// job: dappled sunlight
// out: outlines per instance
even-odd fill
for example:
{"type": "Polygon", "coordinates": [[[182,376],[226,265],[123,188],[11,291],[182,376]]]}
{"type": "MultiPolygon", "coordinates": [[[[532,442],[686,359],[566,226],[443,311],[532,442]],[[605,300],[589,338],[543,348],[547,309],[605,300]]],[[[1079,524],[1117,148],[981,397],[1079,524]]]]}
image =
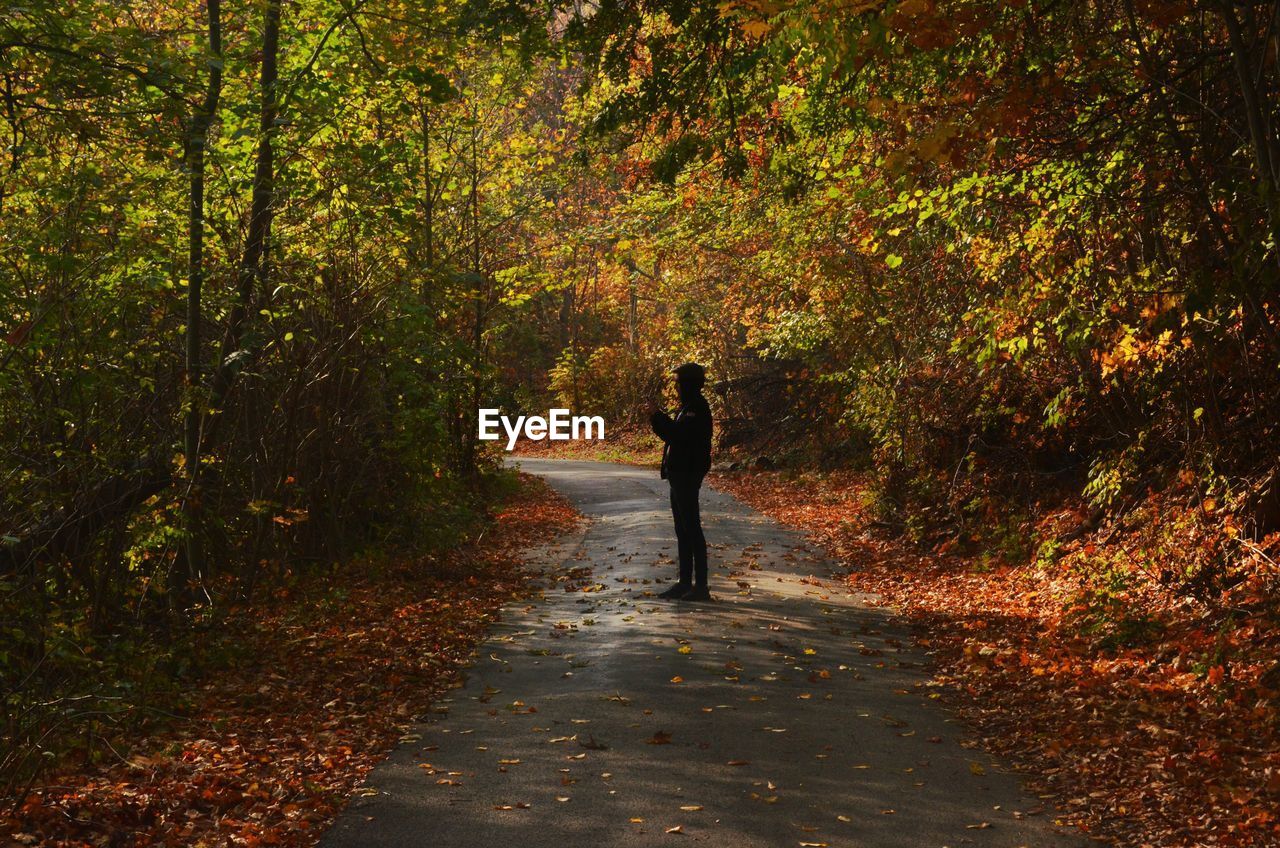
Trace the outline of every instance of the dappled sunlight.
{"type": "Polygon", "coordinates": [[[712,603],[662,601],[654,596],[675,576],[664,484],[651,471],[587,462],[522,459],[521,468],[538,473],[574,500],[590,519],[585,529],[540,554],[549,565],[540,600],[509,608],[473,660],[465,685],[437,706],[438,713],[369,778],[367,797],[359,797],[323,844],[330,846],[418,844],[416,822],[433,821],[432,838],[452,844],[503,839],[537,846],[581,839],[586,844],[618,844],[671,832],[739,845],[828,844],[1010,846],[1068,839],[1050,833],[1051,814],[968,740],[940,707],[902,622],[889,610],[868,606],[839,580],[836,566],[811,552],[800,538],[720,492],[704,491],[704,515],[711,552],[712,603]]]}

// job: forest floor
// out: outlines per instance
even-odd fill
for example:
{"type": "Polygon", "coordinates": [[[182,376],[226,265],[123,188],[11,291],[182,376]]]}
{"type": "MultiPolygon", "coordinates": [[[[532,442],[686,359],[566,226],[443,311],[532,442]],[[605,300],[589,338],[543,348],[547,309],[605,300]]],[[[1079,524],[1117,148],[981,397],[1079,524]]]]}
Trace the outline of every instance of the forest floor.
{"type": "Polygon", "coordinates": [[[520,492],[499,507],[488,526],[467,545],[437,555],[343,564],[340,587],[330,578],[278,593],[270,602],[234,612],[225,632],[235,633],[237,661],[201,680],[184,715],[154,726],[145,737],[129,741],[109,762],[48,773],[23,798],[0,810],[0,845],[95,846],[213,846],[304,845],[313,843],[369,771],[446,691],[459,685],[461,669],[503,604],[522,596],[529,582],[522,558],[526,550],[577,526],[577,511],[539,480],[522,475],[520,492]]]}
{"type": "MultiPolygon", "coordinates": [[[[1067,811],[1064,817],[1099,838],[1130,846],[1264,846],[1280,844],[1280,734],[1272,669],[1280,652],[1280,628],[1274,610],[1259,606],[1247,580],[1229,594],[1226,615],[1188,608],[1121,647],[1100,645],[1071,618],[1081,591],[1067,570],[928,549],[888,537],[875,527],[868,509],[865,480],[854,474],[714,473],[711,482],[768,516],[800,530],[839,567],[848,590],[868,593],[912,623],[916,645],[928,652],[931,686],[981,736],[982,746],[1020,767],[1038,793],[1067,811]]],[[[343,590],[283,593],[268,607],[240,612],[245,664],[203,681],[183,719],[159,725],[108,762],[43,778],[20,806],[0,811],[0,845],[303,845],[313,843],[371,769],[461,678],[459,671],[502,605],[528,592],[525,551],[575,526],[575,509],[540,482],[528,480],[522,494],[504,507],[477,541],[446,556],[349,568],[343,590]]],[[[652,444],[607,445],[609,459],[650,466],[657,460],[652,444]]]]}
{"type": "MultiPolygon", "coordinates": [[[[1069,817],[1092,834],[1129,846],[1272,846],[1280,844],[1280,724],[1276,720],[1275,656],[1280,655],[1280,624],[1258,584],[1243,578],[1216,610],[1178,599],[1150,598],[1144,609],[1112,610],[1113,625],[1133,622],[1153,625],[1113,645],[1080,629],[1081,581],[1065,565],[1003,564],[996,558],[966,557],[905,544],[875,530],[866,505],[866,485],[856,474],[713,473],[712,482],[787,525],[800,528],[830,556],[848,566],[847,584],[876,595],[915,624],[917,644],[930,651],[935,678],[949,703],[980,733],[985,747],[1014,761],[1030,778],[1035,789],[1068,811],[1069,817]]],[[[1130,556],[1143,540],[1116,533],[1107,545],[1130,556]]],[[[1195,545],[1194,537],[1183,536],[1180,544],[1195,545]]]]}
{"type": "MultiPolygon", "coordinates": [[[[709,480],[765,514],[802,531],[832,559],[846,566],[848,585],[875,595],[912,621],[918,643],[930,653],[935,679],[956,711],[980,733],[986,746],[1014,762],[1042,793],[1093,835],[1131,846],[1271,846],[1280,844],[1280,637],[1280,613],[1269,600],[1277,573],[1263,551],[1254,560],[1264,568],[1232,574],[1232,587],[1209,603],[1140,578],[1143,568],[1180,568],[1195,549],[1207,545],[1206,533],[1180,518],[1185,506],[1155,497],[1125,525],[1105,525],[1079,539],[1058,562],[1011,561],[992,551],[961,553],[946,544],[926,548],[889,535],[876,526],[864,474],[781,471],[713,472],[709,480]]],[[[579,449],[574,458],[591,458],[590,450],[579,449]]],[[[640,456],[637,464],[656,464],[652,457],[640,456]]]]}
{"type": "Polygon", "coordinates": [[[712,602],[682,602],[658,597],[677,576],[666,484],[650,469],[610,463],[519,458],[522,469],[543,476],[589,518],[589,523],[539,553],[546,591],[505,611],[459,688],[376,769],[321,844],[322,848],[452,848],[692,845],[918,848],[925,846],[1076,848],[1089,843],[984,750],[944,707],[901,618],[842,581],[844,569],[806,543],[803,536],[710,486],[703,494],[703,516],[710,542],[712,602]]]}
{"type": "Polygon", "coordinates": [[[574,440],[552,442],[548,440],[533,441],[523,437],[516,445],[512,456],[575,459],[657,467],[662,457],[662,443],[652,432],[635,428],[610,429],[603,441],[574,440]]]}

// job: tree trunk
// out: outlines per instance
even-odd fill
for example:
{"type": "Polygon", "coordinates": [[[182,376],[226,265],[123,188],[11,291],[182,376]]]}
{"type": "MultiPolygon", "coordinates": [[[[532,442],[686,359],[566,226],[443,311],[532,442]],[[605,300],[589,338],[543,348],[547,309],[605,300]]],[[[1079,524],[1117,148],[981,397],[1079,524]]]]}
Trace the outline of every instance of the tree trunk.
{"type": "MultiPolygon", "coordinates": [[[[479,117],[477,112],[471,131],[470,145],[471,151],[470,197],[469,201],[471,216],[471,269],[473,276],[473,317],[471,347],[470,408],[463,411],[464,415],[473,415],[480,405],[481,377],[485,314],[485,297],[481,258],[481,238],[478,189],[480,176],[478,155],[479,117]]],[[[464,426],[462,430],[464,436],[463,453],[463,474],[468,480],[477,477],[476,446],[476,435],[472,429],[464,426]]]]}
{"type": "MultiPolygon", "coordinates": [[[[424,192],[425,258],[428,273],[434,268],[436,259],[435,254],[434,216],[435,186],[433,180],[431,160],[431,124],[430,107],[424,97],[420,107],[420,115],[422,151],[423,187],[424,192]]],[[[422,293],[425,299],[427,282],[424,278],[422,293]]]]}
{"type": "MultiPolygon", "coordinates": [[[[281,0],[267,0],[264,13],[262,60],[260,79],[261,100],[259,130],[249,225],[245,247],[238,265],[235,297],[219,352],[218,361],[210,380],[209,411],[214,412],[220,409],[250,353],[240,349],[255,289],[266,290],[266,247],[273,214],[274,180],[273,139],[278,108],[278,61],[281,0]]],[[[202,451],[210,439],[210,423],[207,418],[201,431],[202,451]]]]}
{"type": "MultiPolygon", "coordinates": [[[[1274,259],[1280,270],[1280,193],[1277,189],[1277,175],[1272,155],[1273,137],[1264,114],[1253,70],[1249,47],[1246,43],[1235,11],[1230,3],[1224,2],[1218,6],[1228,34],[1233,62],[1238,77],[1252,149],[1259,193],[1267,220],[1268,231],[1272,238],[1274,259]]],[[[1280,350],[1280,343],[1263,303],[1255,291],[1246,290],[1246,301],[1258,316],[1263,330],[1274,350],[1280,350]]]]}
{"type": "Polygon", "coordinates": [[[188,257],[185,366],[186,372],[186,405],[184,427],[184,458],[189,486],[183,501],[186,536],[187,578],[196,577],[203,569],[203,551],[200,529],[200,498],[195,486],[199,466],[200,432],[202,413],[198,390],[203,384],[203,367],[201,347],[202,291],[204,276],[204,201],[205,149],[220,100],[223,67],[220,10],[220,0],[207,0],[207,62],[209,73],[204,101],[192,113],[187,144],[187,164],[189,171],[188,257]]]}

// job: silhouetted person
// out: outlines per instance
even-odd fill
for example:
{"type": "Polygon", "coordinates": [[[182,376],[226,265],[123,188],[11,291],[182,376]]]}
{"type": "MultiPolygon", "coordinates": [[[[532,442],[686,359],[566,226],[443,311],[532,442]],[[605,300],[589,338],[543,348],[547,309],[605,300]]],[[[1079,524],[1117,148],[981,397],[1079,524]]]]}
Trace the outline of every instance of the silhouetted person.
{"type": "Polygon", "coordinates": [[[705,383],[705,369],[696,363],[686,363],[675,370],[680,407],[674,418],[663,411],[655,410],[650,417],[653,430],[664,442],[661,470],[662,478],[668,480],[678,548],[679,581],[659,595],[664,598],[684,600],[709,600],[707,544],[702,529],[698,502],[700,486],[709,469],[712,443],[712,418],[709,406],[701,391],[705,383]]]}

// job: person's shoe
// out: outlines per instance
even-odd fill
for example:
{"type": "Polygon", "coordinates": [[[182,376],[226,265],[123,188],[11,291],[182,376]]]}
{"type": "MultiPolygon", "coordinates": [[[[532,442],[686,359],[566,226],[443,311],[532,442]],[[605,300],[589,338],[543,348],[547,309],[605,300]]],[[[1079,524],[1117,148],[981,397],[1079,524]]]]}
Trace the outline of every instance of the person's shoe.
{"type": "Polygon", "coordinates": [[[683,599],[685,595],[692,591],[691,585],[683,583],[676,583],[663,592],[659,593],[657,597],[665,599],[683,599]]]}
{"type": "Polygon", "coordinates": [[[712,600],[708,587],[695,587],[690,589],[680,597],[680,600],[687,601],[710,601],[712,600]]]}

